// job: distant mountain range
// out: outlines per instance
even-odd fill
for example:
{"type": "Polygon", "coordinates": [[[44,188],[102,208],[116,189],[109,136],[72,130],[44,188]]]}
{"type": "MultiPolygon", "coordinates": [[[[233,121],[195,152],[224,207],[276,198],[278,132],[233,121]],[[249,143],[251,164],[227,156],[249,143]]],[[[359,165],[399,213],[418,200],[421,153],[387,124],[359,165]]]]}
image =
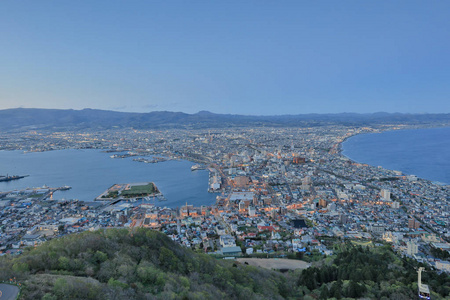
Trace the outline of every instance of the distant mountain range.
{"type": "Polygon", "coordinates": [[[63,130],[94,129],[126,128],[147,129],[176,128],[194,129],[209,128],[243,127],[248,126],[295,126],[302,127],[306,126],[343,125],[347,126],[366,125],[401,124],[433,125],[450,124],[450,114],[418,114],[384,113],[359,114],[355,113],[282,115],[276,116],[257,116],[222,114],[217,114],[206,111],[190,114],[179,112],[160,111],[147,113],[131,113],[91,109],[73,110],[19,108],[13,109],[0,110],[0,130],[5,131],[16,130],[42,129],[63,130]]]}

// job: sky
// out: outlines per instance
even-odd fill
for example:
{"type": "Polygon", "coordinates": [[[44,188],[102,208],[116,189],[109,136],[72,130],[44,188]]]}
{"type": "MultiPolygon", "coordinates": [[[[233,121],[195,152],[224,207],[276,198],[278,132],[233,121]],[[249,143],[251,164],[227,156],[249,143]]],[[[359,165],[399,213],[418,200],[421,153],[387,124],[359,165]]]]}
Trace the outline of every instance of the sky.
{"type": "Polygon", "coordinates": [[[82,109],[87,108],[134,112],[177,111],[192,113],[205,110],[217,113],[256,115],[357,112],[450,113],[450,1],[236,1],[189,1],[41,0],[1,0],[0,5],[0,109],[21,107],[30,108],[82,109]]]}

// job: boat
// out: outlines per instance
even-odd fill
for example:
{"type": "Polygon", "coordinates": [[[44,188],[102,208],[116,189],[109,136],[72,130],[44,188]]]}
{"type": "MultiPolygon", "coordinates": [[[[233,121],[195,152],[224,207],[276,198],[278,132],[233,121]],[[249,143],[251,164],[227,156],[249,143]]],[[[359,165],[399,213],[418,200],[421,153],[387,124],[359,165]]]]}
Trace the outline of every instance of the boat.
{"type": "Polygon", "coordinates": [[[9,181],[21,179],[30,176],[28,175],[19,176],[21,175],[15,175],[11,176],[7,175],[8,176],[0,176],[0,182],[7,182],[9,181]]]}
{"type": "Polygon", "coordinates": [[[194,164],[191,168],[191,171],[200,170],[204,170],[205,168],[204,166],[197,164],[195,166],[194,164]]]}

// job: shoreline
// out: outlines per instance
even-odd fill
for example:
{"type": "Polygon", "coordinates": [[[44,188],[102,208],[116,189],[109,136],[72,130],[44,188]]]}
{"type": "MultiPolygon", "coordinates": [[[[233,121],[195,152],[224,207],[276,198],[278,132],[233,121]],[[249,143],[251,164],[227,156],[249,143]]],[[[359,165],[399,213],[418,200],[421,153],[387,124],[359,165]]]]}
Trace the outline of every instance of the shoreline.
{"type": "Polygon", "coordinates": [[[434,184],[441,186],[450,186],[450,183],[443,182],[441,181],[428,179],[414,174],[408,174],[401,170],[397,170],[386,168],[383,166],[376,166],[369,163],[356,161],[356,160],[344,154],[343,144],[350,139],[357,136],[361,135],[381,133],[392,132],[396,131],[429,130],[443,128],[449,128],[450,130],[450,125],[443,125],[445,126],[429,127],[403,128],[401,129],[389,129],[372,132],[361,132],[350,135],[352,136],[345,137],[340,143],[339,141],[338,150],[336,154],[339,157],[347,159],[353,163],[362,164],[366,164],[374,168],[380,167],[385,170],[393,172],[397,171],[401,172],[405,176],[410,176],[412,175],[417,176],[418,179],[429,182],[429,183],[434,184]]]}
{"type": "MultiPolygon", "coordinates": [[[[10,192],[23,190],[31,187],[40,187],[46,184],[56,186],[71,185],[73,189],[68,193],[55,194],[54,198],[78,199],[81,201],[89,202],[93,201],[102,193],[113,184],[117,182],[141,182],[154,181],[160,191],[164,196],[167,201],[161,202],[157,201],[155,206],[176,208],[186,202],[183,198],[193,202],[194,206],[209,205],[213,205],[215,202],[216,195],[207,192],[208,180],[208,173],[194,176],[190,169],[194,162],[187,159],[173,159],[160,164],[138,164],[130,159],[116,160],[110,159],[107,153],[103,153],[102,149],[88,149],[68,148],[58,150],[46,151],[35,154],[27,160],[30,163],[40,160],[40,155],[44,154],[46,162],[52,159],[50,157],[58,157],[58,159],[66,161],[73,160],[73,157],[80,160],[80,164],[85,164],[84,161],[93,161],[93,155],[99,155],[101,169],[104,164],[109,165],[110,161],[114,165],[124,166],[126,175],[120,176],[116,179],[117,167],[106,168],[106,170],[114,170],[102,177],[111,178],[111,181],[100,180],[98,187],[92,188],[93,184],[89,183],[85,185],[82,176],[74,175],[74,171],[67,172],[53,166],[51,170],[55,169],[56,175],[51,175],[55,181],[52,181],[47,173],[44,179],[36,175],[38,171],[31,168],[26,168],[34,170],[27,173],[32,175],[32,180],[15,182],[12,184],[3,183],[0,189],[1,192],[10,192]],[[183,173],[183,182],[190,182],[190,185],[199,186],[198,190],[189,189],[189,193],[183,194],[179,185],[175,178],[179,172],[183,173]],[[70,176],[65,179],[61,176],[70,176]],[[141,175],[140,179],[135,177],[141,175]]],[[[6,162],[5,157],[20,160],[23,155],[33,154],[31,153],[24,154],[22,149],[6,150],[2,152],[5,156],[2,159],[6,162]]],[[[77,167],[75,174],[82,174],[86,171],[81,172],[77,167]]],[[[64,163],[64,165],[73,165],[73,163],[64,163]]],[[[93,172],[86,172],[90,174],[93,172]]]]}

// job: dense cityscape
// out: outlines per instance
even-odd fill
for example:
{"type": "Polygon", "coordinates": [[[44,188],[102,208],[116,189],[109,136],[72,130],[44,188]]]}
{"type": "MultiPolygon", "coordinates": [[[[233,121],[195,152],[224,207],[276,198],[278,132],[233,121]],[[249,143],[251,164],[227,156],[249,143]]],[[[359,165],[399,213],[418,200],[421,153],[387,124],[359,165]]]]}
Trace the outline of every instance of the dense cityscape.
{"type": "Polygon", "coordinates": [[[446,1],[176,1],[0,1],[0,300],[124,300],[359,300],[450,300],[450,115],[449,54],[450,2],[446,1]]]}
{"type": "Polygon", "coordinates": [[[110,227],[151,228],[162,232],[183,246],[216,256],[233,258],[241,256],[264,255],[268,257],[284,257],[298,253],[304,256],[334,254],[329,240],[351,240],[363,243],[389,242],[397,253],[427,264],[441,271],[450,272],[450,263],[442,253],[448,253],[450,236],[448,220],[450,214],[449,187],[397,171],[355,162],[341,155],[341,143],[351,136],[364,133],[407,128],[407,126],[395,126],[350,128],[341,126],[301,128],[253,128],[198,130],[110,130],[98,132],[42,132],[30,131],[2,136],[1,149],[34,152],[70,149],[101,149],[114,160],[132,156],[140,163],[162,163],[166,160],[181,159],[194,162],[192,169],[207,169],[209,173],[209,192],[217,194],[215,204],[196,207],[188,203],[177,209],[164,207],[164,202],[148,193],[129,198],[117,193],[113,197],[105,196],[86,202],[75,200],[57,199],[52,195],[56,190],[70,187],[30,187],[24,190],[3,191],[0,195],[0,254],[20,254],[25,247],[36,246],[47,240],[67,234],[110,227]]]}

